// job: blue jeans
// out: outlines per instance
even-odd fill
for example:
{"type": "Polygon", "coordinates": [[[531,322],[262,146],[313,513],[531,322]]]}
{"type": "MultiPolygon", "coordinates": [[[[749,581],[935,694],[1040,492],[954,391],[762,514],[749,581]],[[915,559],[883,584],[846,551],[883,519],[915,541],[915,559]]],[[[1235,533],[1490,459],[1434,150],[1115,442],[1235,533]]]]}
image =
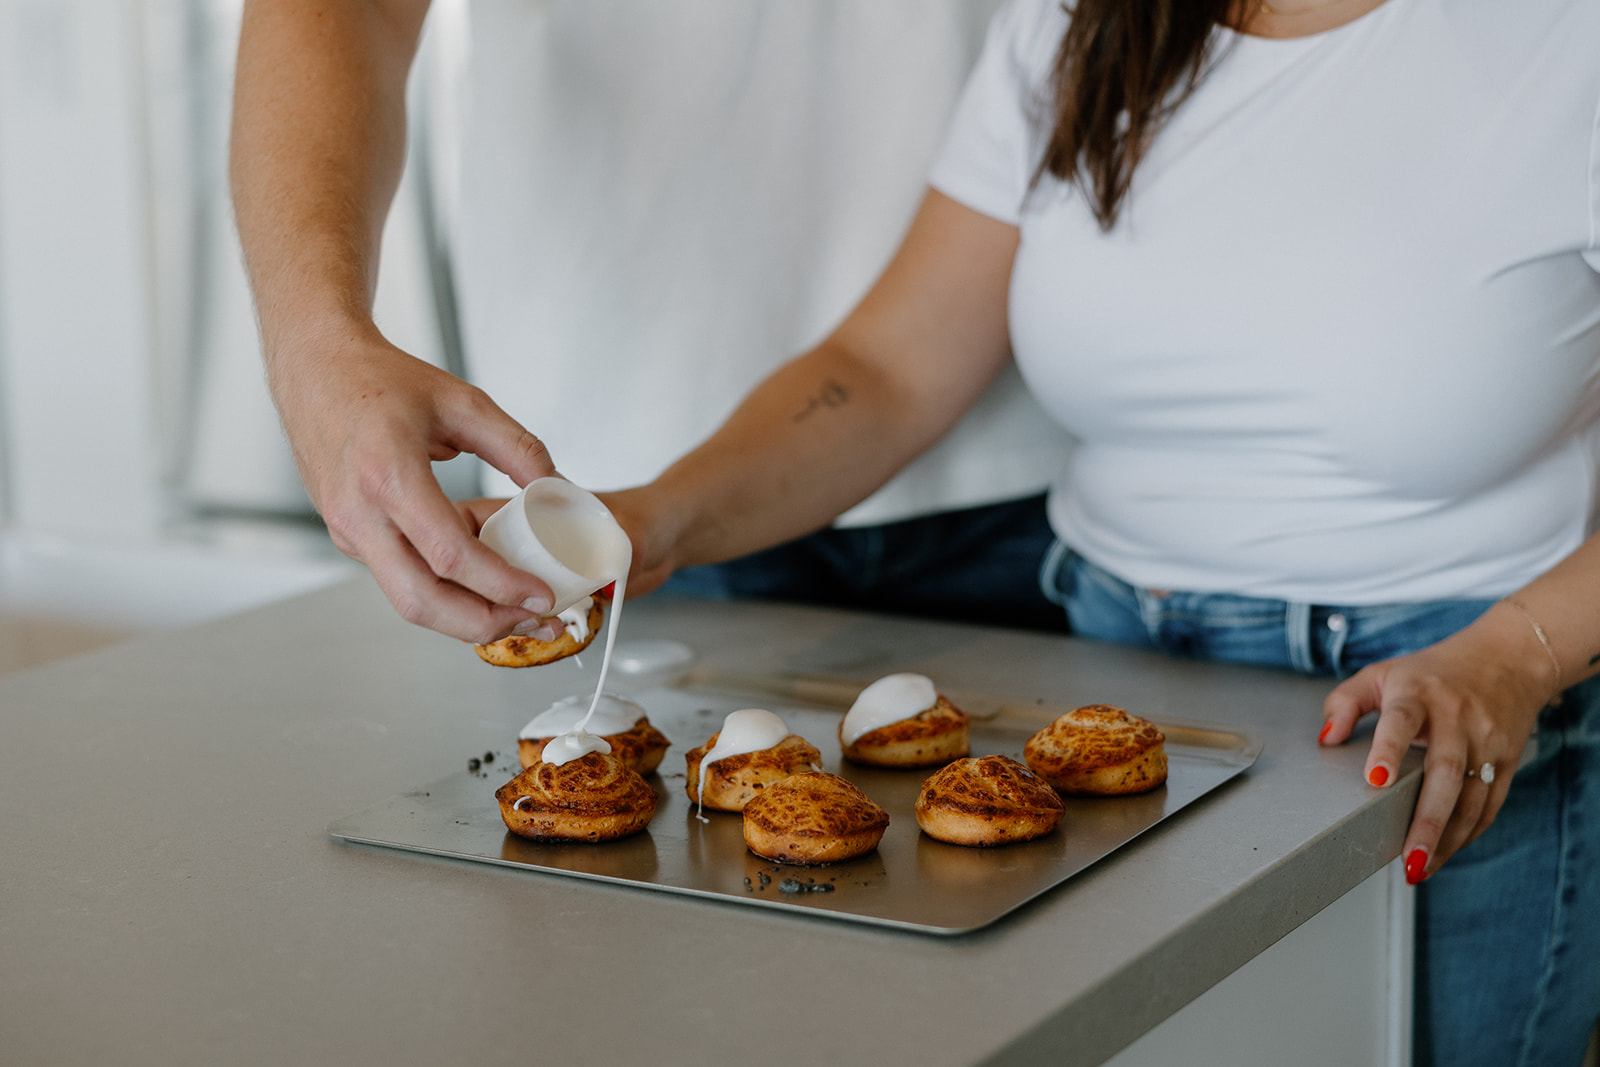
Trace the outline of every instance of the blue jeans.
{"type": "Polygon", "coordinates": [[[1046,517],[1043,495],[869,527],[831,528],[733,561],[683,569],[671,578],[663,590],[716,599],[745,598],[788,600],[931,617],[1063,631],[1067,626],[1059,608],[1041,592],[1036,578],[1041,561],[1054,539],[1046,517]]]}
{"type": "MultiPolygon", "coordinates": [[[[1500,1067],[1578,1066],[1600,1008],[1600,710],[1599,677],[1569,689],[1561,703],[1543,710],[1537,726],[1537,756],[1518,773],[1494,825],[1417,889],[1416,1063],[1500,1067]]],[[[1424,648],[1469,624],[1492,602],[1479,600],[1355,607],[1306,604],[1238,596],[1138,589],[1086,561],[1056,542],[1039,570],[1044,594],[1062,606],[1077,635],[1181,655],[1343,677],[1375,661],[1424,648]]]]}

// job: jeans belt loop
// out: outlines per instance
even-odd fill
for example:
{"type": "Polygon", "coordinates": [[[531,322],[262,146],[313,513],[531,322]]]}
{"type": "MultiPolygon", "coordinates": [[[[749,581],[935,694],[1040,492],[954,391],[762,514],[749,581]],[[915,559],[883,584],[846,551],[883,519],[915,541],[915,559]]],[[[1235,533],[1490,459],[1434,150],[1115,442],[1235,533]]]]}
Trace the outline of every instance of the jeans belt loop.
{"type": "Polygon", "coordinates": [[[1309,603],[1294,601],[1286,601],[1284,619],[1285,635],[1290,663],[1297,670],[1308,673],[1315,669],[1311,631],[1312,619],[1312,609],[1309,603]]]}
{"type": "Polygon", "coordinates": [[[1054,538],[1041,563],[1038,574],[1038,586],[1043,596],[1052,603],[1065,609],[1067,597],[1059,588],[1059,573],[1066,561],[1070,550],[1059,538],[1054,538]]]}

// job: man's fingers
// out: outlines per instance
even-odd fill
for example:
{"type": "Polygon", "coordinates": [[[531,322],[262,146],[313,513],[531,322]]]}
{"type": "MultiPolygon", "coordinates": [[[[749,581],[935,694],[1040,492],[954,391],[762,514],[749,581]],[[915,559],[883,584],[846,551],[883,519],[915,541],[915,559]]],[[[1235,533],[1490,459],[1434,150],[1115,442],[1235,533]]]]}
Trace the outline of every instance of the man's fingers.
{"type": "Polygon", "coordinates": [[[455,508],[467,523],[470,530],[474,536],[480,536],[485,521],[507,503],[506,498],[477,498],[470,500],[454,502],[455,508]]]}
{"type": "Polygon", "coordinates": [[[535,614],[547,614],[553,602],[551,591],[541,579],[515,568],[481,542],[472,531],[466,518],[450,503],[427,470],[398,474],[396,483],[385,488],[383,503],[390,520],[436,577],[463,588],[494,604],[517,606],[535,614]]]}
{"type": "Polygon", "coordinates": [[[535,479],[556,474],[554,464],[543,442],[509,416],[483,392],[474,389],[464,395],[464,402],[445,413],[446,431],[453,447],[476,455],[509,477],[520,487],[535,479]]]}
{"type": "Polygon", "coordinates": [[[497,640],[534,616],[521,608],[491,603],[480,596],[433,573],[423,559],[398,530],[391,527],[384,534],[366,539],[367,565],[395,609],[407,621],[477,645],[497,640]]]}

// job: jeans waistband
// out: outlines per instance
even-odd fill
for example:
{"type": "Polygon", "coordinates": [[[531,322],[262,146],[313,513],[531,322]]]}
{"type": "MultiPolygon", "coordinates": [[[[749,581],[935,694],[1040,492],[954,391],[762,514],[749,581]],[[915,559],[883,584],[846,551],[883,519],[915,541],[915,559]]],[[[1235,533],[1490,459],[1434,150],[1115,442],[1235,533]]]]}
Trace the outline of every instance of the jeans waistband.
{"type": "Polygon", "coordinates": [[[1480,599],[1370,605],[1323,604],[1221,593],[1157,590],[1135,587],[1083,558],[1057,540],[1047,552],[1039,574],[1043,595],[1064,608],[1075,634],[1160,650],[1171,654],[1293,669],[1305,673],[1345,676],[1369,663],[1426,647],[1471,623],[1493,602],[1480,599]]]}

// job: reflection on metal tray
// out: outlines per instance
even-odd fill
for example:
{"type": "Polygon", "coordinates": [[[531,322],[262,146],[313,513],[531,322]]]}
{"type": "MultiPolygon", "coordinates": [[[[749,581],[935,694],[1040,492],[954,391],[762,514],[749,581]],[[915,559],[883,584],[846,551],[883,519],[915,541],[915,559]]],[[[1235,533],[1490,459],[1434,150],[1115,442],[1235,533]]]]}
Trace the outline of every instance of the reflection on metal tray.
{"type": "MultiPolygon", "coordinates": [[[[337,839],[760,906],[936,934],[958,934],[981,928],[1069,878],[1250,767],[1261,745],[1240,732],[1202,724],[1164,721],[1170,780],[1154,793],[1122,798],[1065,798],[1067,811],[1058,831],[1042,839],[993,849],[972,849],[937,842],[920,833],[912,809],[926,770],[891,771],[842,763],[835,735],[849,683],[812,680],[816,694],[775,681],[745,687],[743,678],[692,676],[676,687],[648,690],[633,696],[673,743],[654,782],[661,802],[647,832],[602,845],[536,843],[506,832],[493,793],[517,767],[513,747],[477,774],[464,771],[337,821],[328,830],[337,839]],[[750,705],[753,695],[822,751],[824,769],[844,774],[890,812],[891,822],[878,850],[854,861],[818,867],[785,866],[760,859],[744,848],[740,815],[708,811],[709,825],[699,823],[684,791],[684,753],[716,732],[727,712],[750,705]]],[[[953,699],[967,699],[985,715],[972,723],[972,754],[1003,754],[1020,760],[1025,740],[1066,708],[949,691],[953,699]]]]}

